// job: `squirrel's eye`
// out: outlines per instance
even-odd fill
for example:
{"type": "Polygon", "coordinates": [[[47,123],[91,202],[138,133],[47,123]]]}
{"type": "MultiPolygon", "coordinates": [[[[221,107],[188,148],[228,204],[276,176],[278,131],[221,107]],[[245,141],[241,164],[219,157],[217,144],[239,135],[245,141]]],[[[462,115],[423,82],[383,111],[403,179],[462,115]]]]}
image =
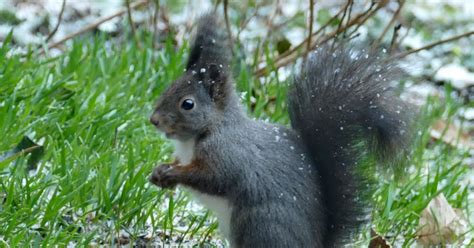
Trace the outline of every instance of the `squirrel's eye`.
{"type": "Polygon", "coordinates": [[[194,101],[191,99],[186,99],[182,102],[181,107],[181,108],[185,110],[189,110],[193,109],[194,105],[194,101]]]}

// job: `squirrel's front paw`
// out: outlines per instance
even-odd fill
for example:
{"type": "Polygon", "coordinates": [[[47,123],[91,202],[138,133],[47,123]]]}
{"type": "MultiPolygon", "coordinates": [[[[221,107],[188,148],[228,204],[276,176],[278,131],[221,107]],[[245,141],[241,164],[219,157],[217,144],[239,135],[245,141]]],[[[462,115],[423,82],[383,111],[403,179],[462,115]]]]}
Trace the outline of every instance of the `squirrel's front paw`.
{"type": "Polygon", "coordinates": [[[168,164],[162,164],[154,169],[149,179],[150,182],[162,188],[172,188],[176,186],[177,184],[177,179],[176,170],[175,166],[168,164]]]}

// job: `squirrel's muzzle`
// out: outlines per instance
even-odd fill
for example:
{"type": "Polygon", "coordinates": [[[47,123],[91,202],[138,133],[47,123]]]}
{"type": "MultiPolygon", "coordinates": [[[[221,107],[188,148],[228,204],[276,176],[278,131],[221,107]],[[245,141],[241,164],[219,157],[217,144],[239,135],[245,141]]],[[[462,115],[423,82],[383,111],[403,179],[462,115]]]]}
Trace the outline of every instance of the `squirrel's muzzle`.
{"type": "Polygon", "coordinates": [[[158,127],[160,122],[159,120],[159,116],[156,112],[152,114],[150,118],[150,121],[154,126],[158,127]]]}

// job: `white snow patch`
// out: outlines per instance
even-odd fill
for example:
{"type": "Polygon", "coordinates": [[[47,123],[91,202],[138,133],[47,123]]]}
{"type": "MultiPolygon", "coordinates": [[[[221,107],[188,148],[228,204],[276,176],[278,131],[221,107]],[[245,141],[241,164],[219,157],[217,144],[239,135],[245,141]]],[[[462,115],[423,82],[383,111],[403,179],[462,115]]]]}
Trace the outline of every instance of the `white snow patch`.
{"type": "Polygon", "coordinates": [[[463,89],[468,87],[474,85],[474,73],[470,72],[464,67],[460,65],[456,64],[449,64],[440,68],[435,75],[435,80],[440,81],[449,81],[455,88],[459,89],[463,89]]]}

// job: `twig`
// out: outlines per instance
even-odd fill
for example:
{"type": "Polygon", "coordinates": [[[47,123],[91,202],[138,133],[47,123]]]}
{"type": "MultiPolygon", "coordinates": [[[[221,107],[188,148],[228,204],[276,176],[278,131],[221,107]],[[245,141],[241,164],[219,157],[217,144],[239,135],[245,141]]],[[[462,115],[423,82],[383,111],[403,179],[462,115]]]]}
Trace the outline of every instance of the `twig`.
{"type": "Polygon", "coordinates": [[[355,20],[348,20],[348,21],[345,26],[340,29],[341,30],[336,30],[331,33],[328,35],[326,37],[316,44],[314,44],[313,48],[317,45],[321,45],[334,38],[341,33],[345,33],[343,34],[346,35],[346,31],[351,27],[357,24],[356,28],[347,35],[350,37],[357,37],[356,31],[371,17],[380,9],[385,5],[385,2],[379,2],[378,4],[374,1],[373,1],[368,9],[364,12],[358,15],[353,19],[355,20]],[[378,6],[374,9],[372,8],[376,5],[378,6]]]}
{"type": "MultiPolygon", "coordinates": [[[[294,61],[301,55],[306,55],[309,51],[314,48],[318,45],[322,44],[333,38],[338,34],[351,27],[357,24],[360,26],[364,23],[374,14],[381,8],[386,4],[384,2],[380,2],[377,6],[377,8],[373,9],[373,3],[368,10],[356,16],[353,20],[348,21],[346,25],[341,26],[339,30],[335,30],[328,34],[320,41],[313,41],[310,50],[305,50],[301,54],[295,53],[298,50],[307,42],[307,38],[299,44],[289,52],[281,55],[274,60],[274,69],[277,69],[286,65],[294,61]]],[[[266,66],[257,70],[254,74],[258,77],[265,76],[268,72],[268,68],[266,66]]],[[[350,2],[348,2],[337,15],[330,19],[335,19],[341,13],[345,10],[350,2]]],[[[321,32],[323,28],[322,26],[316,33],[321,32]]]]}
{"type": "MultiPolygon", "coordinates": [[[[358,15],[352,20],[348,20],[345,26],[341,26],[337,29],[326,35],[325,39],[324,37],[320,42],[314,42],[314,44],[312,44],[311,49],[313,49],[316,45],[320,45],[325,43],[331,39],[335,38],[339,33],[344,32],[344,34],[346,30],[354,25],[358,24],[359,26],[361,25],[377,11],[381,8],[382,5],[379,5],[376,9],[371,12],[372,9],[375,4],[373,1],[372,3],[368,10],[358,15]]],[[[352,1],[348,1],[344,8],[344,13],[346,13],[348,8],[352,1]]],[[[305,54],[310,51],[308,50],[309,51],[305,51],[305,54]]],[[[354,32],[353,32],[349,35],[351,36],[354,32]]],[[[295,55],[295,59],[297,58],[295,55]]]]}
{"type": "Polygon", "coordinates": [[[281,12],[280,9],[280,0],[276,0],[275,2],[274,0],[275,5],[275,9],[269,17],[265,19],[265,21],[267,25],[267,30],[266,34],[263,39],[261,43],[262,45],[266,44],[268,40],[272,37],[273,32],[275,29],[274,21],[281,12]]]}
{"type": "MultiPolygon", "coordinates": [[[[340,32],[342,25],[346,16],[347,14],[348,16],[348,20],[347,18],[346,27],[349,22],[350,20],[350,16],[352,8],[352,0],[348,0],[348,2],[345,7],[342,17],[337,27],[334,37],[340,32]],[[348,12],[349,9],[349,14],[348,12]]],[[[343,32],[343,36],[345,36],[347,29],[348,28],[345,28],[343,32]]],[[[330,46],[334,47],[335,44],[337,39],[334,39],[333,42],[334,43],[330,46]]],[[[309,46],[308,51],[312,48],[310,47],[309,46]]],[[[333,37],[329,37],[329,39],[331,38],[333,37]]]]}
{"type": "Polygon", "coordinates": [[[394,27],[394,30],[390,45],[389,54],[393,54],[394,50],[395,52],[397,42],[398,34],[399,31],[401,27],[401,24],[399,24],[394,27]]]}
{"type": "Polygon", "coordinates": [[[370,7],[367,9],[368,10],[361,15],[361,20],[358,21],[357,26],[347,35],[350,36],[351,36],[358,31],[359,28],[371,17],[380,9],[383,7],[385,2],[379,2],[378,6],[377,3],[374,1],[372,1],[370,7]],[[373,9],[374,5],[375,7],[377,4],[377,8],[373,9]]]}
{"type": "Polygon", "coordinates": [[[344,22],[345,16],[346,18],[347,12],[348,10],[350,5],[351,5],[352,0],[349,0],[347,4],[345,6],[343,14],[341,19],[337,27],[336,31],[338,32],[341,28],[344,22]]]}
{"type": "Polygon", "coordinates": [[[218,9],[219,3],[220,5],[221,0],[217,0],[214,5],[213,12],[216,13],[218,9]]]}
{"type": "Polygon", "coordinates": [[[129,24],[131,28],[131,32],[134,39],[136,43],[138,48],[140,48],[140,44],[137,36],[136,35],[136,31],[134,23],[132,17],[130,5],[130,0],[125,0],[127,11],[127,16],[129,24]]]}
{"type": "Polygon", "coordinates": [[[431,44],[415,49],[412,49],[402,53],[400,53],[394,56],[394,58],[402,58],[414,53],[416,53],[423,50],[427,50],[439,45],[443,44],[460,39],[466,37],[473,35],[474,35],[474,31],[470,31],[456,36],[451,37],[446,39],[431,43],[431,44]]]}
{"type": "Polygon", "coordinates": [[[257,16],[260,5],[256,5],[254,12],[249,17],[245,17],[245,19],[241,21],[239,29],[237,32],[236,39],[239,43],[240,41],[240,36],[241,32],[245,29],[252,19],[257,16]]]}
{"type": "MultiPolygon", "coordinates": [[[[169,10],[165,7],[167,6],[161,6],[160,9],[161,16],[161,20],[164,25],[164,31],[172,33],[173,32],[173,28],[171,24],[170,23],[169,10]]],[[[190,31],[192,27],[192,23],[189,21],[188,21],[185,26],[185,31],[188,32],[190,31]]],[[[172,44],[178,44],[178,40],[177,36],[173,35],[170,37],[172,40],[172,44]]],[[[189,5],[190,7],[188,8],[192,9],[192,6],[193,5],[189,5]]]]}
{"type": "MultiPolygon", "coordinates": [[[[398,38],[396,42],[396,43],[401,44],[406,38],[410,34],[411,28],[411,26],[404,26],[406,30],[406,31],[403,36],[401,36],[399,35],[400,38],[396,37],[398,38]]],[[[400,32],[399,33],[400,35],[400,32]]]]}
{"type": "Polygon", "coordinates": [[[285,20],[283,20],[279,23],[278,23],[273,26],[275,30],[281,29],[283,27],[287,25],[293,21],[300,16],[298,14],[297,12],[296,14],[288,18],[285,18],[285,20]]]}
{"type": "MultiPolygon", "coordinates": [[[[48,45],[48,49],[54,48],[60,45],[66,41],[71,39],[77,36],[87,32],[108,21],[114,18],[122,15],[127,12],[126,8],[108,16],[102,18],[93,23],[92,23],[77,31],[68,35],[67,35],[60,40],[54,43],[48,45]]],[[[130,5],[130,9],[134,9],[143,5],[148,4],[149,0],[140,0],[142,1],[135,2],[131,4],[130,5]]]]}
{"type": "Polygon", "coordinates": [[[347,41],[353,40],[354,39],[359,36],[360,36],[360,33],[358,33],[354,34],[354,35],[347,38],[347,41]]]}
{"type": "MultiPolygon", "coordinates": [[[[266,34],[264,35],[262,40],[258,39],[257,46],[257,48],[254,54],[254,61],[252,66],[255,70],[259,64],[260,52],[264,50],[264,47],[272,36],[273,31],[276,30],[274,23],[274,19],[281,13],[280,8],[280,0],[273,1],[275,6],[274,10],[270,16],[265,16],[264,21],[267,27],[266,34]]],[[[256,12],[256,16],[258,17],[258,12],[256,12]]]]}
{"type": "MultiPolygon", "coordinates": [[[[349,7],[348,16],[346,24],[347,25],[351,19],[352,10],[353,8],[354,2],[353,0],[349,0],[349,7]]],[[[347,29],[345,29],[343,33],[343,37],[346,37],[346,33],[347,29]]]]}
{"type": "Polygon", "coordinates": [[[313,29],[314,10],[314,0],[309,0],[310,15],[309,20],[309,31],[307,39],[307,49],[309,50],[311,46],[311,40],[313,29]]]}
{"type": "Polygon", "coordinates": [[[155,46],[156,43],[154,42],[156,38],[158,32],[158,28],[157,26],[158,22],[158,18],[160,6],[160,1],[158,0],[154,0],[155,4],[154,2],[155,7],[153,15],[153,32],[152,43],[154,48],[156,48],[155,46]]]}
{"type": "Polygon", "coordinates": [[[46,42],[50,42],[48,41],[55,35],[58,30],[60,23],[61,23],[64,11],[65,10],[66,0],[63,0],[60,12],[58,18],[57,22],[54,28],[47,37],[46,40],[46,42]]]}
{"type": "MultiPolygon", "coordinates": [[[[306,39],[299,44],[293,48],[283,53],[277,58],[276,57],[275,62],[282,60],[286,57],[289,56],[301,48],[302,48],[305,43],[308,42],[306,37],[306,39]]],[[[344,11],[346,7],[344,6],[334,16],[323,25],[314,33],[313,32],[312,36],[315,36],[322,32],[326,27],[327,27],[344,11]]],[[[258,75],[258,70],[256,74],[258,75]]]]}
{"type": "Polygon", "coordinates": [[[385,36],[389,29],[393,24],[398,17],[405,2],[404,0],[399,0],[398,3],[399,3],[398,6],[397,10],[395,11],[391,19],[384,29],[381,34],[373,44],[373,47],[376,48],[380,44],[382,40],[385,36]]]}
{"type": "Polygon", "coordinates": [[[228,34],[228,41],[230,45],[231,49],[230,49],[233,56],[234,54],[233,47],[233,43],[231,30],[230,25],[228,13],[228,0],[224,0],[223,3],[223,7],[225,22],[226,27],[228,34]]]}

